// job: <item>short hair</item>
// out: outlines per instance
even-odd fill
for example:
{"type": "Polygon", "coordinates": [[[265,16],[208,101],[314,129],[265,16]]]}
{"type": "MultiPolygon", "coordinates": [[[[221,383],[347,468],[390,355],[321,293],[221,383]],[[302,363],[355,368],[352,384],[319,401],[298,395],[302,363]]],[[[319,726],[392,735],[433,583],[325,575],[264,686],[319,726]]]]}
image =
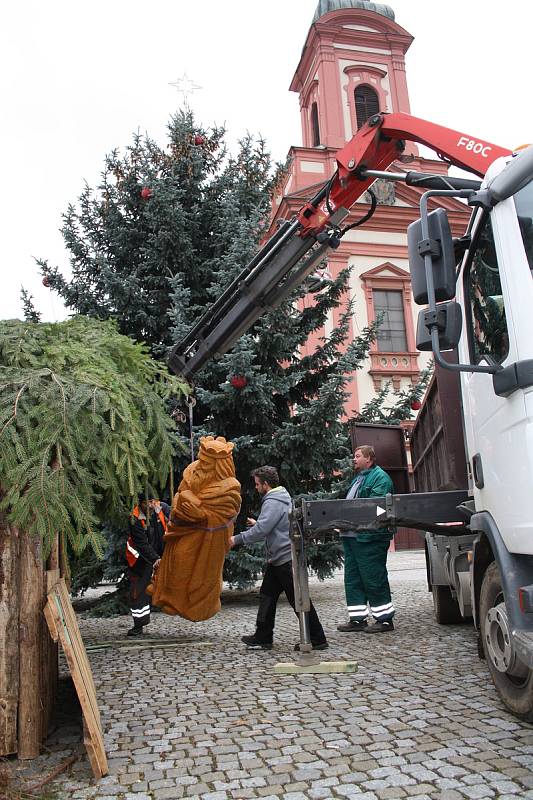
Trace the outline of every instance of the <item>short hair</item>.
{"type": "Polygon", "coordinates": [[[376,462],[376,456],[375,451],[373,446],[367,445],[360,445],[355,448],[354,455],[356,451],[361,451],[361,452],[365,458],[369,458],[372,460],[372,464],[376,462]]]}
{"type": "Polygon", "coordinates": [[[254,469],[251,474],[253,478],[257,477],[262,482],[267,483],[272,488],[277,488],[280,484],[278,470],[272,466],[265,465],[261,467],[254,469]]]}

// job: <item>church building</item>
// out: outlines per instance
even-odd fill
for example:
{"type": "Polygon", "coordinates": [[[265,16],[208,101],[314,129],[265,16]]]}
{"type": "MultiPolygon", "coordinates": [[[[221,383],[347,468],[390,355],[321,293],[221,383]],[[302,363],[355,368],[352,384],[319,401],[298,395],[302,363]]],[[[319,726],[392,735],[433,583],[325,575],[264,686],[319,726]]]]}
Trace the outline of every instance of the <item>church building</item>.
{"type": "MultiPolygon", "coordinates": [[[[360,0],[320,0],[289,88],[299,95],[303,145],[291,147],[289,169],[274,201],[272,227],[281,219],[290,219],[335,171],[337,150],[350,140],[368,118],[377,112],[410,112],[405,56],[414,38],[396,22],[394,12],[388,5],[360,0]]],[[[372,188],[378,199],[377,211],[364,226],[349,231],[342,239],[338,249],[328,251],[328,270],[333,278],[348,265],[352,267],[349,290],[354,306],[351,335],[354,339],[368,324],[381,315],[383,320],[365,368],[352,375],[345,415],[350,419],[388,382],[394,390],[416,382],[428,359],[428,354],[420,354],[415,347],[416,320],[419,308],[413,304],[410,284],[407,245],[407,226],[419,217],[419,203],[423,190],[380,179],[372,188]]],[[[448,166],[445,162],[422,156],[414,143],[407,142],[403,155],[389,169],[393,172],[415,170],[447,175],[448,166]]],[[[458,236],[465,232],[469,211],[459,200],[439,198],[439,205],[447,209],[453,234],[458,236]]],[[[370,198],[365,194],[354,206],[344,224],[350,224],[363,216],[369,209],[370,198]]],[[[325,333],[332,331],[342,311],[339,307],[327,322],[325,333]]],[[[308,294],[301,303],[313,302],[313,294],[308,294]]],[[[315,342],[312,337],[306,346],[312,351],[315,342]]]]}

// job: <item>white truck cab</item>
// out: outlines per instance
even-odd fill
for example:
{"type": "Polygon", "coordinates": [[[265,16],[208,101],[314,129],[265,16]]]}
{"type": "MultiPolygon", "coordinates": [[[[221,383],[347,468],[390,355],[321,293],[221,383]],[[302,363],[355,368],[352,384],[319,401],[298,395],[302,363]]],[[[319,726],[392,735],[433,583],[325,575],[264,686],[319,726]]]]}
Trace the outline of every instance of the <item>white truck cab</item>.
{"type": "Polygon", "coordinates": [[[411,241],[422,245],[426,283],[421,293],[421,277],[415,261],[413,286],[418,288],[418,302],[428,302],[429,310],[420,312],[418,345],[423,349],[432,349],[439,366],[459,371],[466,454],[471,483],[470,520],[471,544],[468,553],[470,568],[451,537],[427,535],[430,574],[447,574],[452,593],[462,613],[472,614],[480,633],[480,653],[485,657],[495,685],[508,709],[522,718],[533,720],[533,204],[533,146],[513,158],[498,158],[489,169],[479,192],[473,193],[468,200],[475,208],[464,242],[466,250],[456,274],[455,300],[450,279],[455,266],[449,256],[447,219],[442,209],[422,218],[411,235],[411,241]],[[446,364],[439,351],[457,347],[459,364],[446,364]],[[468,601],[459,597],[467,579],[468,601]],[[445,569],[438,562],[444,552],[445,569]],[[439,242],[432,255],[430,243],[439,242]]]}

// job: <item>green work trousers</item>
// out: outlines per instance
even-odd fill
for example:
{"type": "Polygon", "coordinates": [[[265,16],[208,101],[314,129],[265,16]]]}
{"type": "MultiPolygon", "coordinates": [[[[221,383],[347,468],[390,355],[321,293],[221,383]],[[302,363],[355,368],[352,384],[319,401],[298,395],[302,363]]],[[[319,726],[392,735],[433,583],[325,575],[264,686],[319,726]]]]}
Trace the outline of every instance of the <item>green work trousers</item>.
{"type": "Polygon", "coordinates": [[[370,612],[377,621],[387,621],[392,619],[395,611],[391,599],[391,595],[386,565],[387,553],[390,543],[389,538],[376,536],[368,541],[355,538],[343,537],[344,554],[344,577],[346,600],[350,621],[356,622],[365,620],[370,612]]]}

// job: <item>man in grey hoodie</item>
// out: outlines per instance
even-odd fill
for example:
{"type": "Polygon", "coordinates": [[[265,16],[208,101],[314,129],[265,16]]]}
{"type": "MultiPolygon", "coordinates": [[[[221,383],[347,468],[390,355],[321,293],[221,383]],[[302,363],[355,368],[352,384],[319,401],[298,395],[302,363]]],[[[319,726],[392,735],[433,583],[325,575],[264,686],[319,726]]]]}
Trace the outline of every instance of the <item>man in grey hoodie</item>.
{"type": "MultiPolygon", "coordinates": [[[[291,606],[295,611],[295,600],[293,580],[291,544],[289,536],[289,515],[292,505],[291,497],[285,488],[279,485],[278,471],[273,466],[264,466],[253,470],[252,474],[257,492],[261,497],[261,510],[257,520],[248,517],[248,530],[232,537],[230,541],[231,546],[264,541],[266,547],[267,565],[260,590],[260,599],[255,631],[253,635],[243,636],[242,641],[250,648],[272,649],[272,645],[277,603],[279,597],[284,591],[291,606]]],[[[309,618],[311,640],[313,649],[326,649],[328,645],[325,634],[314,607],[311,603],[309,618]]]]}

